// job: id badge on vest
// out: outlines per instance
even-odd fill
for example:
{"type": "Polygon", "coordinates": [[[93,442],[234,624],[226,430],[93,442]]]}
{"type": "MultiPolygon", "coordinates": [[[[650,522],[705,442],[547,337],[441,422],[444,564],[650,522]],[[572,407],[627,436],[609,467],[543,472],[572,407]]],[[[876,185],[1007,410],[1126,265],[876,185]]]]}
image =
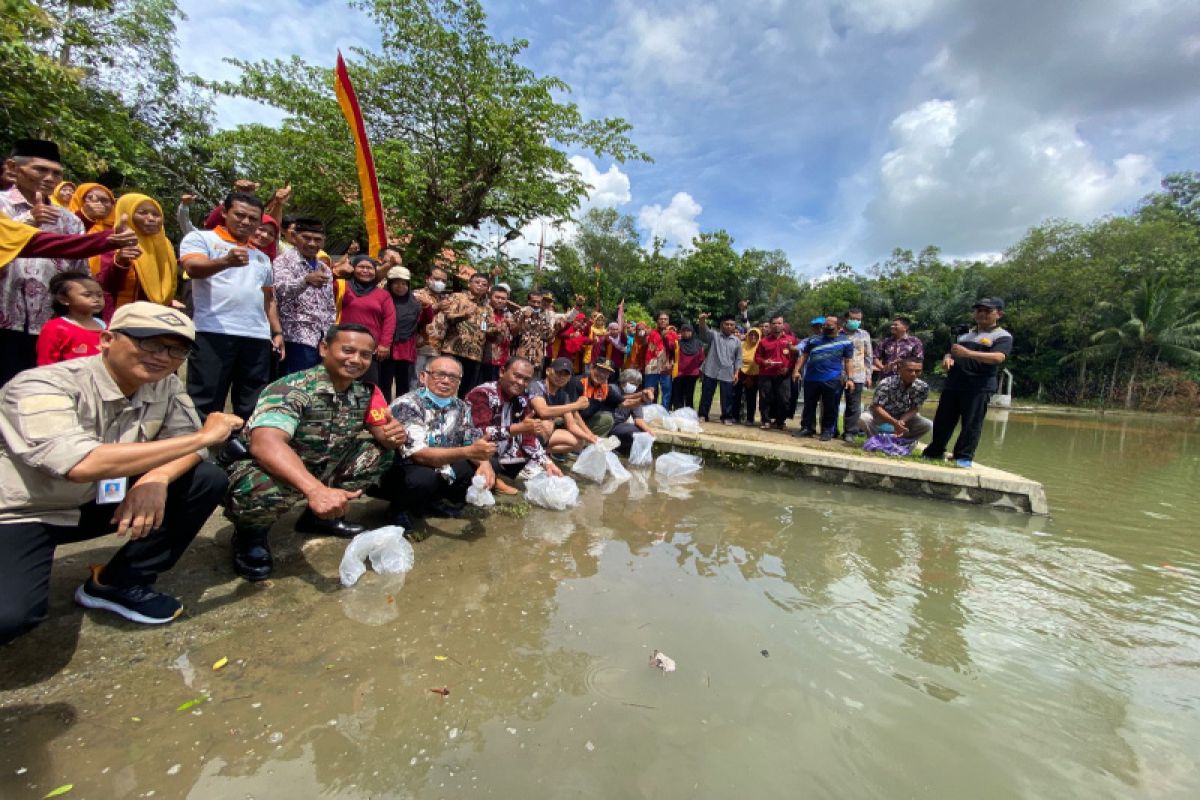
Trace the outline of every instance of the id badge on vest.
{"type": "Polygon", "coordinates": [[[96,504],[114,504],[122,502],[125,498],[127,489],[127,477],[104,479],[97,483],[96,504]]]}

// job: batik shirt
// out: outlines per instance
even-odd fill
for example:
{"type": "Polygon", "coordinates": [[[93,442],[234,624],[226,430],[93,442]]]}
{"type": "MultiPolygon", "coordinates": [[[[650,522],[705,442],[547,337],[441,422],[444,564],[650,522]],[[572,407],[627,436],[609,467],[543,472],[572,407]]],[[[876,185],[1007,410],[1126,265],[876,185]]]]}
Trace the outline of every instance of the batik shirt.
{"type": "Polygon", "coordinates": [[[865,383],[870,371],[873,360],[873,347],[870,334],[860,329],[852,332],[848,331],[843,332],[850,340],[854,348],[854,354],[851,360],[850,379],[856,383],[865,383]]]}
{"type": "Polygon", "coordinates": [[[335,318],[334,281],[330,280],[322,287],[312,286],[304,279],[311,273],[324,267],[318,260],[307,261],[295,247],[278,256],[272,265],[279,318],[285,341],[297,343],[316,348],[335,318]]]}
{"type": "Polygon", "coordinates": [[[527,306],[517,312],[515,319],[520,331],[520,340],[514,355],[523,357],[531,361],[535,366],[540,368],[546,355],[547,344],[552,337],[554,328],[553,313],[527,306]]]}
{"type": "Polygon", "coordinates": [[[479,302],[474,301],[468,292],[460,292],[450,296],[450,310],[444,313],[446,334],[441,347],[442,352],[462,358],[478,361],[483,361],[485,334],[481,325],[492,311],[485,295],[479,302]]]}
{"type": "MultiPolygon", "coordinates": [[[[53,274],[69,271],[90,272],[86,260],[38,257],[16,258],[0,270],[0,328],[37,334],[52,315],[48,284],[53,274]]],[[[57,220],[37,227],[32,218],[32,206],[14,186],[5,192],[0,192],[0,212],[16,221],[36,227],[41,231],[75,235],[84,233],[83,225],[75,215],[60,207],[57,220]]]]}
{"type": "Polygon", "coordinates": [[[397,452],[397,456],[408,461],[416,453],[428,447],[439,448],[454,448],[467,446],[482,438],[482,434],[474,425],[470,405],[456,397],[447,405],[439,406],[426,396],[426,390],[422,388],[398,397],[391,403],[390,408],[393,418],[405,427],[407,438],[405,443],[397,452]]]}
{"type": "Polygon", "coordinates": [[[496,456],[501,463],[518,463],[528,461],[539,465],[547,461],[548,456],[535,434],[531,433],[512,435],[509,428],[514,424],[524,421],[532,411],[530,395],[522,394],[504,401],[498,382],[489,382],[476,387],[467,394],[466,400],[471,409],[472,420],[497,446],[496,456]]]}
{"type": "Polygon", "coordinates": [[[924,356],[923,345],[920,339],[911,335],[907,335],[898,340],[891,336],[884,339],[881,343],[877,354],[879,359],[884,366],[883,375],[893,374],[897,371],[899,362],[904,359],[914,358],[923,360],[924,356]]]}
{"type": "Polygon", "coordinates": [[[919,408],[927,399],[929,394],[929,388],[927,383],[919,378],[914,380],[912,384],[906,387],[898,375],[892,375],[882,380],[876,388],[872,405],[878,404],[893,417],[898,418],[915,406],[919,408]]]}

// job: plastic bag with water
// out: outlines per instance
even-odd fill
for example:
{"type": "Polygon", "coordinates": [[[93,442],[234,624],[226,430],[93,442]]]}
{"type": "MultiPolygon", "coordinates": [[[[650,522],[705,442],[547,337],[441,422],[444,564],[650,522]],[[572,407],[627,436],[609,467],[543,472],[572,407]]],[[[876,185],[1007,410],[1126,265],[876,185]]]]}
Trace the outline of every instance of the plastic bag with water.
{"type": "Polygon", "coordinates": [[[606,463],[608,471],[619,483],[630,479],[631,474],[620,461],[615,452],[610,451],[605,453],[606,459],[606,463]]]}
{"type": "Polygon", "coordinates": [[[654,438],[650,433],[642,432],[638,432],[633,435],[631,448],[628,463],[632,466],[647,466],[651,464],[653,459],[652,450],[654,438]]]}
{"type": "Polygon", "coordinates": [[[699,456],[678,452],[671,452],[659,456],[655,463],[655,470],[656,476],[670,480],[675,480],[694,476],[702,468],[702,461],[699,456]]]}
{"type": "Polygon", "coordinates": [[[643,407],[642,411],[644,420],[650,424],[658,423],[661,424],[663,419],[669,416],[669,414],[665,407],[660,404],[651,404],[643,407]]]}
{"type": "Polygon", "coordinates": [[[571,470],[597,483],[602,482],[607,471],[606,452],[598,443],[586,447],[580,453],[571,470]]]}
{"type": "Polygon", "coordinates": [[[344,587],[352,587],[366,571],[364,561],[369,559],[372,567],[376,572],[384,575],[404,573],[412,569],[414,562],[414,552],[412,546],[403,536],[404,528],[397,526],[386,526],[357,534],[347,546],[339,568],[341,582],[344,587]]]}
{"type": "Polygon", "coordinates": [[[473,477],[471,485],[467,489],[465,498],[466,502],[472,505],[480,507],[489,507],[495,505],[495,499],[493,493],[486,487],[486,480],[483,476],[477,475],[473,477]]]}
{"type": "Polygon", "coordinates": [[[688,408],[681,408],[676,410],[671,414],[670,418],[674,423],[676,431],[687,433],[701,433],[702,431],[698,416],[695,410],[688,408]]]}
{"type": "Polygon", "coordinates": [[[545,508],[556,510],[565,510],[577,505],[580,490],[573,479],[567,476],[553,476],[543,473],[526,483],[525,496],[530,503],[545,508]]]}

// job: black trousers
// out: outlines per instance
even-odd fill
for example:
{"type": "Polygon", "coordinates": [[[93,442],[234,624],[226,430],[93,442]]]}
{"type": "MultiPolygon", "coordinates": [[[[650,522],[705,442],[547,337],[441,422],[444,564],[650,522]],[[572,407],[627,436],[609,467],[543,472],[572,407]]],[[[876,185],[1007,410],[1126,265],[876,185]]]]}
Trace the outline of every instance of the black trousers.
{"type": "Polygon", "coordinates": [[[698,376],[678,376],[672,379],[671,402],[671,410],[682,408],[693,408],[695,388],[698,376]]]}
{"type": "Polygon", "coordinates": [[[753,423],[756,412],[758,396],[758,390],[757,377],[740,373],[737,381],[733,387],[732,411],[731,418],[736,420],[741,416],[743,404],[746,412],[745,419],[746,423],[753,423]]]}
{"type": "Polygon", "coordinates": [[[845,392],[845,409],[843,417],[843,433],[859,433],[859,420],[862,412],[861,399],[865,383],[854,382],[854,390],[845,392]]]}
{"type": "Polygon", "coordinates": [[[821,432],[837,433],[838,407],[843,387],[841,380],[820,381],[803,381],[804,402],[801,421],[801,429],[811,431],[815,430],[816,415],[818,400],[821,405],[821,432]]]}
{"type": "Polygon", "coordinates": [[[416,516],[424,516],[432,504],[440,500],[462,503],[476,471],[476,465],[466,459],[451,464],[456,476],[453,482],[449,482],[433,468],[410,462],[394,463],[384,475],[377,491],[372,491],[370,495],[391,501],[392,510],[401,510],[416,516]]]}
{"type": "Polygon", "coordinates": [[[991,392],[966,390],[943,390],[934,418],[931,440],[923,452],[925,458],[942,459],[947,444],[956,426],[961,422],[961,430],[953,448],[953,458],[973,460],[981,435],[991,392]]]}
{"type": "MultiPolygon", "coordinates": [[[[77,526],[50,525],[38,522],[21,522],[0,525],[0,643],[6,642],[40,624],[47,616],[50,573],[55,549],[58,545],[100,537],[115,530],[111,518],[118,505],[89,502],[80,508],[81,516],[77,526]]],[[[168,486],[163,525],[143,538],[127,542],[104,567],[100,577],[102,584],[118,587],[153,584],[158,575],[174,566],[223,497],[227,484],[225,472],[212,463],[202,462],[168,486]]]]}
{"type": "Polygon", "coordinates": [[[253,411],[260,392],[269,380],[272,351],[270,340],[207,332],[197,332],[194,350],[188,361],[187,390],[202,418],[213,412],[223,412],[227,395],[232,390],[231,404],[233,413],[247,420],[253,411]]]}
{"type": "Polygon", "coordinates": [[[472,389],[484,382],[481,378],[482,362],[461,357],[456,357],[460,364],[462,369],[463,376],[458,389],[458,396],[461,400],[472,389]]]}
{"type": "Polygon", "coordinates": [[[14,330],[0,329],[0,388],[8,382],[20,372],[36,367],[36,349],[37,335],[14,330]]]}
{"type": "Polygon", "coordinates": [[[385,398],[389,401],[408,392],[412,380],[414,363],[406,360],[393,360],[389,358],[380,363],[380,379],[379,386],[385,398]]]}
{"type": "Polygon", "coordinates": [[[787,409],[787,419],[795,418],[798,407],[803,395],[801,380],[796,379],[790,381],[790,391],[787,409]]]}
{"type": "Polygon", "coordinates": [[[779,426],[783,425],[787,415],[791,392],[791,379],[790,374],[786,373],[781,375],[765,376],[759,376],[759,383],[762,395],[762,416],[764,424],[769,421],[779,426]]]}
{"type": "Polygon", "coordinates": [[[707,420],[709,416],[712,401],[718,387],[720,391],[720,420],[732,419],[736,421],[737,413],[734,398],[733,385],[731,381],[721,381],[704,375],[702,382],[699,416],[707,420]]]}

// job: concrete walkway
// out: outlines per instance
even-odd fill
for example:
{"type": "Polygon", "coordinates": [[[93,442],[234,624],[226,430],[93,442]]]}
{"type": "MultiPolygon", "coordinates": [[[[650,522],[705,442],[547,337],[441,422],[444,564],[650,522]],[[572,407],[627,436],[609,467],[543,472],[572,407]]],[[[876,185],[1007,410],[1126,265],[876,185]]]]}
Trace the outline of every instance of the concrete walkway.
{"type": "Polygon", "coordinates": [[[709,461],[735,468],[778,473],[820,481],[986,506],[1039,515],[1049,514],[1042,484],[1019,475],[977,464],[969,469],[864,453],[858,448],[837,440],[823,443],[813,439],[798,439],[790,432],[764,431],[756,427],[702,423],[703,434],[677,433],[656,429],[658,449],[663,451],[665,445],[702,455],[709,461]]]}

